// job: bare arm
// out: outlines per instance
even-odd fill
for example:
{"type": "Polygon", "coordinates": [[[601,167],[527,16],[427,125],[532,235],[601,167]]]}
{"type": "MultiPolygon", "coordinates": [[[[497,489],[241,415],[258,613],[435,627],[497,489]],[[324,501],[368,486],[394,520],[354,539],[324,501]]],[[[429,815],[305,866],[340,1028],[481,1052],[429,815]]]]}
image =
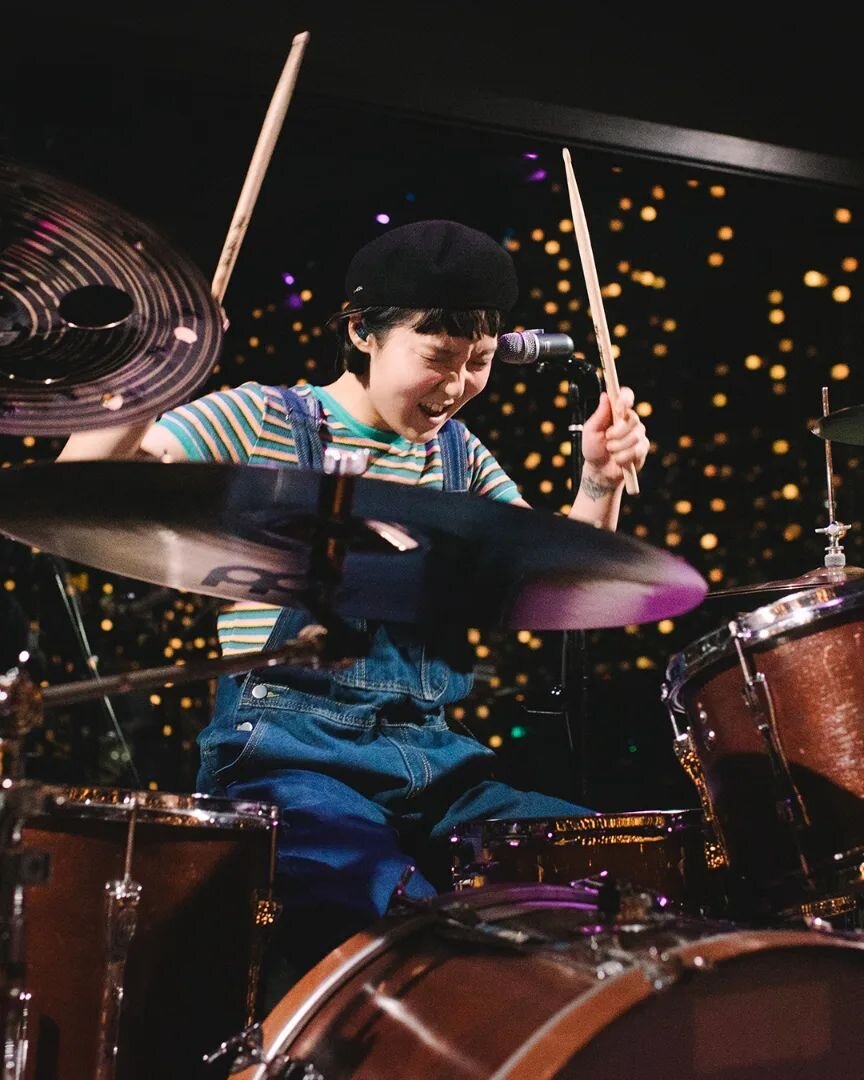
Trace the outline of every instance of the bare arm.
{"type": "Polygon", "coordinates": [[[109,460],[130,460],[141,457],[175,461],[186,460],[186,455],[181,444],[173,435],[159,427],[152,420],[138,425],[114,427],[82,432],[71,435],[58,456],[56,461],[109,460]]]}
{"type": "MultiPolygon", "coordinates": [[[[597,408],[583,426],[582,445],[584,462],[580,484],[568,516],[573,519],[614,531],[617,527],[624,486],[624,467],[632,463],[638,472],[643,466],[650,448],[644,426],[633,408],[633,391],[627,387],[621,387],[617,412],[614,416],[608,396],[604,393],[597,408]]],[[[520,498],[515,504],[526,506],[530,505],[520,498]]]]}
{"type": "Polygon", "coordinates": [[[638,473],[644,465],[650,446],[643,423],[634,409],[634,393],[629,387],[620,387],[614,413],[607,393],[603,393],[596,410],[583,426],[582,439],[583,467],[579,489],[574,499],[569,516],[574,519],[612,530],[617,528],[624,485],[624,470],[632,464],[638,473]]]}

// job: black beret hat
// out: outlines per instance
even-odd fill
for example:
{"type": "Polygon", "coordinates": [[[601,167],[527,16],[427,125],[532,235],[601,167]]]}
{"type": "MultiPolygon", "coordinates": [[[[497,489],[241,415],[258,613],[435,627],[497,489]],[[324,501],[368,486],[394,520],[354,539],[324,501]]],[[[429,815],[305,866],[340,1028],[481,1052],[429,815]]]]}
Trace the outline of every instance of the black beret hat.
{"type": "Polygon", "coordinates": [[[350,261],[345,280],[347,294],[351,308],[400,307],[415,309],[443,308],[453,310],[498,309],[507,313],[515,304],[519,292],[512,256],[488,234],[450,220],[425,220],[393,228],[362,247],[350,261]]]}

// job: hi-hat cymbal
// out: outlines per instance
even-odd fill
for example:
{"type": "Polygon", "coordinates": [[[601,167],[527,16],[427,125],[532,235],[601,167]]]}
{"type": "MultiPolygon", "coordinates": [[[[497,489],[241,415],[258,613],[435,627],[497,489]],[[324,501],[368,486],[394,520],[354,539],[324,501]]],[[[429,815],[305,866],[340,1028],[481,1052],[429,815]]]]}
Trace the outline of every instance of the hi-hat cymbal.
{"type": "Polygon", "coordinates": [[[856,445],[864,445],[864,405],[856,405],[829,413],[810,424],[810,430],[818,436],[826,440],[856,445]]]}
{"type": "Polygon", "coordinates": [[[6,160],[0,160],[0,434],[48,436],[147,420],[170,407],[190,399],[211,372],[222,342],[222,315],[204,277],[146,225],[107,202],[69,184],[6,160]]]}
{"type": "Polygon", "coordinates": [[[770,582],[731,587],[723,590],[713,590],[707,594],[707,599],[712,599],[772,592],[791,593],[821,586],[838,585],[864,577],[864,569],[853,566],[844,567],[823,567],[815,569],[796,578],[782,579],[770,582]]]}
{"type": "Polygon", "coordinates": [[[477,496],[436,492],[364,477],[341,479],[306,470],[220,464],[93,461],[24,465],[0,471],[0,532],[13,539],[84,564],[132,578],[219,598],[304,607],[309,596],[325,586],[329,565],[335,581],[326,603],[338,614],[409,623],[453,623],[533,629],[593,629],[653,621],[690,610],[704,598],[708,584],[685,560],[640,541],[538,509],[530,510],[477,496]],[[324,551],[345,555],[341,560],[321,561],[324,551]]]}

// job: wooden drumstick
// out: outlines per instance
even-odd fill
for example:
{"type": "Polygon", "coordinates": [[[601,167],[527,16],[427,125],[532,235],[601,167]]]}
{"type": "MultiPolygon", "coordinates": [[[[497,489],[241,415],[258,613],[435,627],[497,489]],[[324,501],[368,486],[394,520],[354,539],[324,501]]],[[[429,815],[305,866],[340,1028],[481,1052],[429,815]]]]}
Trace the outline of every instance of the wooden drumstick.
{"type": "Polygon", "coordinates": [[[217,266],[211,287],[212,294],[221,304],[251,217],[252,211],[292,96],[303,54],[310,35],[305,31],[295,36],[278,83],[271,99],[217,266]]]}
{"type": "MultiPolygon", "coordinates": [[[[569,150],[565,146],[563,155],[573,222],[585,280],[597,344],[607,390],[614,410],[620,390],[610,337],[587,224],[573,171],[569,150]]],[[[631,463],[624,470],[626,491],[630,494],[639,494],[639,486],[635,466],[631,463]]]]}

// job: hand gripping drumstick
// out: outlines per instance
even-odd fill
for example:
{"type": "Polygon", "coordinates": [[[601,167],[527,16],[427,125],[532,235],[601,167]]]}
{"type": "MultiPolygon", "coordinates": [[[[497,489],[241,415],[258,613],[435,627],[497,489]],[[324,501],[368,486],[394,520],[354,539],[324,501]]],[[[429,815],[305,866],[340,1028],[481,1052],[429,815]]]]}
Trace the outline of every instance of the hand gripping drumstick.
{"type": "Polygon", "coordinates": [[[211,287],[212,294],[221,303],[223,298],[251,217],[252,211],[292,96],[303,54],[310,35],[304,31],[295,36],[278,83],[271,100],[226,238],[217,266],[211,287]]]}
{"type": "MultiPolygon", "coordinates": [[[[620,390],[609,333],[586,220],[573,171],[569,150],[565,146],[563,156],[570,200],[572,217],[586,285],[595,335],[607,390],[614,410],[620,390]]],[[[639,486],[635,467],[631,462],[625,469],[625,487],[628,494],[639,494],[639,486]]]]}

